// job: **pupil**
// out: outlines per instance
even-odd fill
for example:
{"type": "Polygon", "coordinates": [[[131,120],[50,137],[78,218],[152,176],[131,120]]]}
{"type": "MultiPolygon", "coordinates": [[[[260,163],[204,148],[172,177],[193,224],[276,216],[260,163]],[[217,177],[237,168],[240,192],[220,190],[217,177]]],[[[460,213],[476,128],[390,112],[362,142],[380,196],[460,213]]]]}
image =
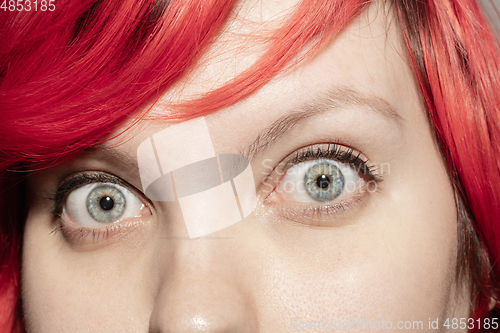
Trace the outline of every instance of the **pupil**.
{"type": "Polygon", "coordinates": [[[319,188],[324,189],[328,187],[329,187],[330,183],[330,179],[325,175],[321,175],[321,176],[317,178],[316,183],[319,188]]]}
{"type": "Polygon", "coordinates": [[[113,199],[112,199],[108,196],[101,198],[100,203],[100,207],[104,210],[109,210],[113,208],[114,207],[114,203],[113,199]]]}

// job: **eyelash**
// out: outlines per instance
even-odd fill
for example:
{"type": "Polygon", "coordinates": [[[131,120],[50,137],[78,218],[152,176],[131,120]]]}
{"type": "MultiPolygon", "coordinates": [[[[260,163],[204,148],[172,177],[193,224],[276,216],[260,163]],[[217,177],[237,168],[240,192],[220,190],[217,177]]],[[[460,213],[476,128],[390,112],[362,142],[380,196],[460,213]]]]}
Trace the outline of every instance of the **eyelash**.
{"type": "MultiPolygon", "coordinates": [[[[104,228],[93,228],[83,227],[74,229],[63,226],[62,218],[63,204],[68,194],[82,186],[95,183],[110,183],[119,185],[129,189],[131,188],[126,182],[115,176],[99,172],[81,172],[66,179],[55,192],[49,197],[53,202],[53,208],[52,212],[57,220],[57,226],[51,233],[55,234],[60,231],[63,236],[68,239],[80,239],[91,235],[94,242],[102,239],[106,239],[115,234],[122,228],[122,224],[113,224],[104,228]]],[[[365,181],[379,183],[382,179],[381,175],[377,174],[378,166],[373,164],[369,165],[368,160],[362,158],[362,153],[357,151],[352,148],[341,145],[336,142],[330,142],[323,147],[319,144],[299,149],[292,157],[279,164],[279,168],[280,174],[285,175],[290,168],[300,163],[313,160],[324,159],[329,159],[349,165],[361,174],[365,181]]],[[[312,219],[322,218],[324,216],[329,216],[345,212],[359,202],[359,198],[355,198],[349,202],[343,202],[326,205],[306,205],[301,211],[302,215],[312,219]]]]}
{"type": "MultiPolygon", "coordinates": [[[[367,158],[363,158],[362,151],[358,151],[353,148],[342,145],[337,142],[328,142],[330,143],[317,144],[300,149],[290,157],[284,159],[284,162],[280,163],[281,167],[278,169],[280,177],[280,181],[290,168],[300,163],[315,160],[328,159],[347,164],[357,171],[367,184],[372,183],[377,184],[382,181],[382,175],[377,173],[379,169],[378,165],[369,163],[367,158]]],[[[352,209],[360,202],[361,198],[357,195],[350,199],[338,203],[330,204],[316,205],[304,204],[299,213],[301,217],[305,217],[314,220],[327,218],[339,214],[345,213],[352,209]]],[[[292,217],[296,216],[298,212],[292,212],[288,209],[283,209],[286,215],[292,217]]],[[[377,185],[375,193],[380,188],[377,185]]]]}
{"type": "Polygon", "coordinates": [[[129,185],[118,177],[95,171],[97,172],[81,172],[66,179],[53,194],[48,196],[49,199],[53,201],[52,215],[56,217],[57,226],[51,232],[51,234],[57,234],[57,232],[61,232],[62,236],[67,239],[81,239],[90,235],[92,235],[92,241],[96,241],[106,239],[115,234],[123,227],[121,224],[113,224],[104,228],[94,228],[82,227],[74,229],[63,226],[62,218],[63,204],[67,196],[73,191],[82,186],[95,183],[109,183],[119,185],[124,187],[130,189],[129,185]]]}
{"type": "Polygon", "coordinates": [[[325,150],[320,146],[311,146],[300,149],[296,152],[294,157],[286,162],[282,172],[285,172],[294,165],[311,160],[322,159],[332,159],[336,161],[350,165],[360,172],[370,180],[381,181],[381,176],[375,173],[378,169],[378,165],[368,165],[368,159],[363,160],[361,157],[363,153],[355,151],[353,148],[343,146],[335,142],[330,142],[325,150]]]}
{"type": "Polygon", "coordinates": [[[96,242],[100,240],[107,239],[111,236],[118,232],[122,227],[119,225],[106,226],[106,228],[102,230],[94,228],[84,228],[84,227],[77,229],[72,229],[66,228],[59,220],[59,222],[55,229],[51,231],[51,234],[57,234],[57,232],[61,232],[62,236],[65,238],[73,240],[76,239],[81,239],[88,236],[88,235],[92,235],[92,241],[96,242]]]}

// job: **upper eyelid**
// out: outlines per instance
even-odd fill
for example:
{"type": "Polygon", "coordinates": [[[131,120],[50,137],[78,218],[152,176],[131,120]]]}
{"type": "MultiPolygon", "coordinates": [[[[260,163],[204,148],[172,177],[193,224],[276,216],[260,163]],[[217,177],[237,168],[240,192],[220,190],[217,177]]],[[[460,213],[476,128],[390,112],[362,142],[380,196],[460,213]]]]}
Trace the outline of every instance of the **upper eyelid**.
{"type": "Polygon", "coordinates": [[[310,118],[314,117],[339,108],[344,108],[350,106],[357,106],[370,111],[380,116],[396,126],[398,130],[401,129],[404,121],[402,117],[391,104],[381,97],[377,96],[369,95],[345,86],[330,87],[327,91],[301,106],[295,107],[300,111],[281,117],[261,132],[257,137],[242,153],[244,155],[248,157],[251,162],[259,156],[271,146],[277,142],[299,124],[310,118]]]}
{"type": "Polygon", "coordinates": [[[100,171],[87,171],[77,173],[65,178],[59,186],[57,192],[66,192],[69,190],[73,190],[82,186],[89,184],[102,182],[103,183],[111,183],[123,186],[128,188],[130,185],[119,177],[100,171]]]}
{"type": "MultiPolygon", "coordinates": [[[[337,142],[329,142],[327,143],[319,143],[302,147],[298,149],[293,153],[284,158],[277,166],[279,169],[280,173],[285,172],[293,166],[299,163],[323,158],[324,159],[332,159],[342,163],[347,163],[336,158],[332,152],[333,156],[318,156],[321,154],[330,154],[332,151],[331,147],[342,154],[349,154],[352,156],[356,156],[357,161],[364,166],[370,161],[361,151],[349,146],[344,145],[337,142]],[[311,156],[305,157],[301,157],[301,153],[304,155],[308,154],[311,156]],[[321,146],[328,146],[322,149],[321,146]]],[[[368,176],[372,176],[375,177],[376,175],[370,173],[368,176]]]]}
{"type": "Polygon", "coordinates": [[[50,199],[54,201],[53,214],[57,216],[61,214],[62,204],[68,193],[86,185],[97,183],[109,183],[119,185],[134,193],[140,192],[131,185],[119,177],[102,171],[85,171],[70,175],[64,179],[57,189],[54,196],[50,199]]]}

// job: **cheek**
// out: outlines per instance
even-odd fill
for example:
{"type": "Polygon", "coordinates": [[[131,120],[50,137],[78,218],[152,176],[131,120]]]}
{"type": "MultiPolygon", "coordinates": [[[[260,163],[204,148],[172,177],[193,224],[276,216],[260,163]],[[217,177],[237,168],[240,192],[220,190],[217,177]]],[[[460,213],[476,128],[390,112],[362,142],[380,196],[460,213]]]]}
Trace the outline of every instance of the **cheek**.
{"type": "Polygon", "coordinates": [[[451,298],[455,291],[455,280],[457,245],[457,218],[453,192],[439,155],[431,139],[426,142],[419,139],[407,149],[412,152],[393,166],[381,186],[381,190],[371,198],[354,224],[330,230],[318,230],[296,227],[297,231],[280,230],[270,253],[276,253],[269,261],[262,279],[263,289],[268,289],[261,304],[266,304],[275,318],[283,318],[282,323],[294,318],[304,321],[326,318],[342,321],[361,318],[373,321],[391,321],[395,326],[398,321],[422,321],[427,329],[429,318],[441,318],[457,307],[456,300],[451,298]]]}
{"type": "Polygon", "coordinates": [[[388,220],[373,219],[366,221],[374,226],[369,228],[361,228],[329,237],[329,243],[321,236],[295,243],[296,251],[285,251],[277,249],[278,254],[271,260],[263,279],[264,298],[262,303],[272,314],[271,318],[282,318],[286,321],[293,317],[302,320],[320,320],[325,317],[343,321],[352,319],[363,318],[373,321],[426,321],[430,318],[442,317],[447,311],[448,298],[453,284],[454,242],[444,237],[428,234],[421,223],[432,224],[440,221],[430,219],[426,221],[409,220],[405,215],[387,214],[388,220]],[[409,223],[414,224],[408,228],[400,225],[409,223]],[[313,244],[317,245],[317,251],[312,250],[313,244]],[[380,228],[384,224],[387,228],[380,228]]]}
{"type": "MultiPolygon", "coordinates": [[[[317,229],[277,222],[284,228],[271,233],[262,229],[263,220],[248,221],[247,227],[256,232],[243,238],[234,251],[225,251],[221,258],[236,256],[239,252],[246,260],[236,261],[227,279],[235,279],[249,291],[247,297],[255,300],[261,331],[272,332],[287,331],[293,318],[300,321],[329,319],[336,321],[356,321],[361,318],[371,321],[391,321],[394,326],[399,321],[422,321],[426,326],[430,318],[442,317],[446,313],[453,284],[456,252],[457,226],[452,190],[431,139],[408,147],[411,152],[403,163],[393,164],[380,192],[373,195],[354,224],[339,228],[317,229]],[[244,277],[235,277],[238,269],[245,272],[244,277]]],[[[27,322],[37,332],[70,331],[109,331],[111,326],[117,331],[146,331],[161,278],[157,268],[161,265],[169,268],[168,253],[158,253],[160,239],[151,235],[140,235],[140,241],[122,243],[93,252],[81,253],[70,251],[60,235],[51,235],[47,222],[40,218],[44,214],[35,207],[31,210],[26,224],[23,253],[23,298],[27,322]]]]}
{"type": "Polygon", "coordinates": [[[26,324],[29,332],[54,332],[58,331],[77,332],[146,331],[151,308],[150,303],[151,292],[146,287],[146,281],[151,281],[152,263],[149,247],[144,245],[147,235],[136,237],[134,243],[123,239],[123,243],[93,252],[76,252],[71,250],[61,234],[52,234],[42,211],[35,206],[30,212],[25,226],[22,266],[22,298],[26,324]]]}

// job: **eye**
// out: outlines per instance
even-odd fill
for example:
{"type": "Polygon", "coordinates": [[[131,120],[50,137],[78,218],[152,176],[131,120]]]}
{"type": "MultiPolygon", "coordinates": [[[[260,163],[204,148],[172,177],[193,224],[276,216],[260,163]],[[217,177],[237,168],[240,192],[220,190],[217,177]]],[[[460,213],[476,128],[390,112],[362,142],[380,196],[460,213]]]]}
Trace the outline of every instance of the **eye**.
{"type": "MultiPolygon", "coordinates": [[[[368,194],[375,192],[378,188],[377,184],[383,179],[373,172],[378,169],[377,165],[371,163],[361,153],[351,148],[335,143],[310,146],[300,149],[283,160],[274,170],[277,177],[270,176],[270,180],[279,178],[273,187],[274,191],[266,198],[266,203],[272,204],[278,214],[298,222],[314,219],[324,220],[334,217],[345,216],[355,208],[355,204],[362,202],[368,194]]],[[[315,224],[310,221],[306,224],[315,224]]]]}
{"type": "Polygon", "coordinates": [[[302,162],[288,169],[277,189],[284,199],[291,199],[298,202],[305,203],[326,203],[342,197],[356,189],[362,180],[359,175],[352,166],[344,163],[340,163],[332,160],[322,159],[302,162]]]}
{"type": "Polygon", "coordinates": [[[144,209],[144,204],[136,195],[124,187],[117,184],[107,183],[94,183],[81,186],[70,192],[63,206],[62,214],[67,217],[73,222],[84,227],[93,227],[113,223],[125,219],[136,217],[140,217],[144,209]]]}

